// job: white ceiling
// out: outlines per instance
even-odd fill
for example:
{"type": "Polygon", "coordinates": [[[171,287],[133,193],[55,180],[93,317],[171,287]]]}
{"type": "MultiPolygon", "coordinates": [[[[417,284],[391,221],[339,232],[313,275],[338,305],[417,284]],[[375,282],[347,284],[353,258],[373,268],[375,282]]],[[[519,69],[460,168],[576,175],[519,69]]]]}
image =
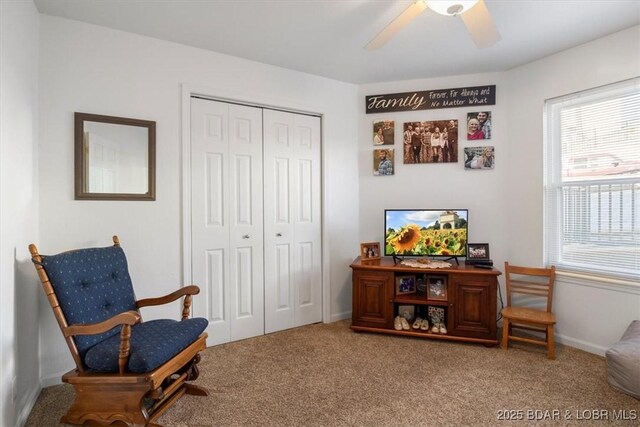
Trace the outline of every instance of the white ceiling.
{"type": "Polygon", "coordinates": [[[460,19],[439,15],[428,9],[381,49],[371,52],[363,48],[377,33],[413,2],[405,0],[387,1],[375,0],[79,0],[34,0],[40,12],[175,42],[357,84],[507,70],[512,68],[640,23],[640,0],[484,0],[503,38],[494,47],[480,50],[475,47],[460,19]]]}

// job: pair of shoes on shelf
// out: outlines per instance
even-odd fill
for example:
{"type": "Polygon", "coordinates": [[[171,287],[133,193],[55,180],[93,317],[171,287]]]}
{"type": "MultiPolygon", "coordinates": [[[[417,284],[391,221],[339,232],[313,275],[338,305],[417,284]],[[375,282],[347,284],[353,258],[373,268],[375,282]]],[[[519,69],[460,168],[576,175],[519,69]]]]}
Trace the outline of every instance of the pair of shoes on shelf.
{"type": "Polygon", "coordinates": [[[397,316],[394,320],[394,329],[397,330],[410,330],[410,327],[408,321],[402,316],[397,316]]]}
{"type": "Polygon", "coordinates": [[[415,329],[419,329],[423,331],[427,331],[429,328],[428,320],[417,317],[412,326],[414,330],[415,329]]]}
{"type": "Polygon", "coordinates": [[[406,318],[405,318],[401,316],[401,325],[403,330],[410,330],[410,326],[406,318]]]}
{"type": "Polygon", "coordinates": [[[436,333],[445,334],[447,333],[447,330],[444,323],[434,323],[432,329],[431,328],[432,333],[436,333]]]}
{"type": "Polygon", "coordinates": [[[394,329],[397,330],[402,330],[401,316],[397,316],[394,320],[394,329]]]}
{"type": "Polygon", "coordinates": [[[423,321],[424,320],[419,317],[416,317],[415,321],[413,323],[412,328],[415,329],[420,329],[421,326],[423,321]]]}

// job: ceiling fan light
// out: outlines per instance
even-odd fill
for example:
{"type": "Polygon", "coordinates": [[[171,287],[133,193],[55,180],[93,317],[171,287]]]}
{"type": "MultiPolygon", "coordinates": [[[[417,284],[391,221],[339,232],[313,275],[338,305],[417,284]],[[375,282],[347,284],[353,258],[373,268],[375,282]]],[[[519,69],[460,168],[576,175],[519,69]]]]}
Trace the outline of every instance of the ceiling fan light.
{"type": "Polygon", "coordinates": [[[480,0],[431,0],[427,2],[427,6],[434,11],[440,14],[447,16],[455,16],[465,12],[474,6],[480,0]]]}

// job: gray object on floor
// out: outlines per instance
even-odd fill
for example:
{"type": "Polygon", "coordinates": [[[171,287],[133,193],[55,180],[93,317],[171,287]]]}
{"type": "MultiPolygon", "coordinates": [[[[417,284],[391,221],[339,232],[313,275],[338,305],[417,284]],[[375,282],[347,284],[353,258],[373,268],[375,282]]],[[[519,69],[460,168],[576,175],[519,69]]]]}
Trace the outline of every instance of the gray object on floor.
{"type": "Polygon", "coordinates": [[[640,320],[634,320],[629,326],[619,341],[606,351],[606,358],[608,374],[608,381],[611,386],[616,389],[634,397],[640,400],[640,320]]]}

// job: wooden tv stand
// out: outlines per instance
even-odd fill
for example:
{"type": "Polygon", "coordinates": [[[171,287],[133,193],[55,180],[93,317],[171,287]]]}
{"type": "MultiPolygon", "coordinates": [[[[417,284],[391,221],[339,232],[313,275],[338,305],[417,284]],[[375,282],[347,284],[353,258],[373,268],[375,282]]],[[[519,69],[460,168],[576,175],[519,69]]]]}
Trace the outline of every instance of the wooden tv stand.
{"type": "Polygon", "coordinates": [[[352,330],[383,333],[433,339],[439,339],[497,345],[497,277],[502,273],[495,269],[481,269],[466,265],[454,266],[442,269],[416,268],[394,263],[391,258],[363,262],[359,257],[351,264],[353,285],[352,330]],[[414,330],[394,330],[394,319],[398,314],[398,306],[414,306],[416,313],[425,313],[430,305],[445,308],[446,334],[432,333],[429,321],[429,331],[414,330]],[[402,294],[396,292],[396,276],[413,275],[426,281],[429,276],[445,278],[447,285],[446,300],[428,299],[428,292],[422,296],[418,293],[402,294]]]}

